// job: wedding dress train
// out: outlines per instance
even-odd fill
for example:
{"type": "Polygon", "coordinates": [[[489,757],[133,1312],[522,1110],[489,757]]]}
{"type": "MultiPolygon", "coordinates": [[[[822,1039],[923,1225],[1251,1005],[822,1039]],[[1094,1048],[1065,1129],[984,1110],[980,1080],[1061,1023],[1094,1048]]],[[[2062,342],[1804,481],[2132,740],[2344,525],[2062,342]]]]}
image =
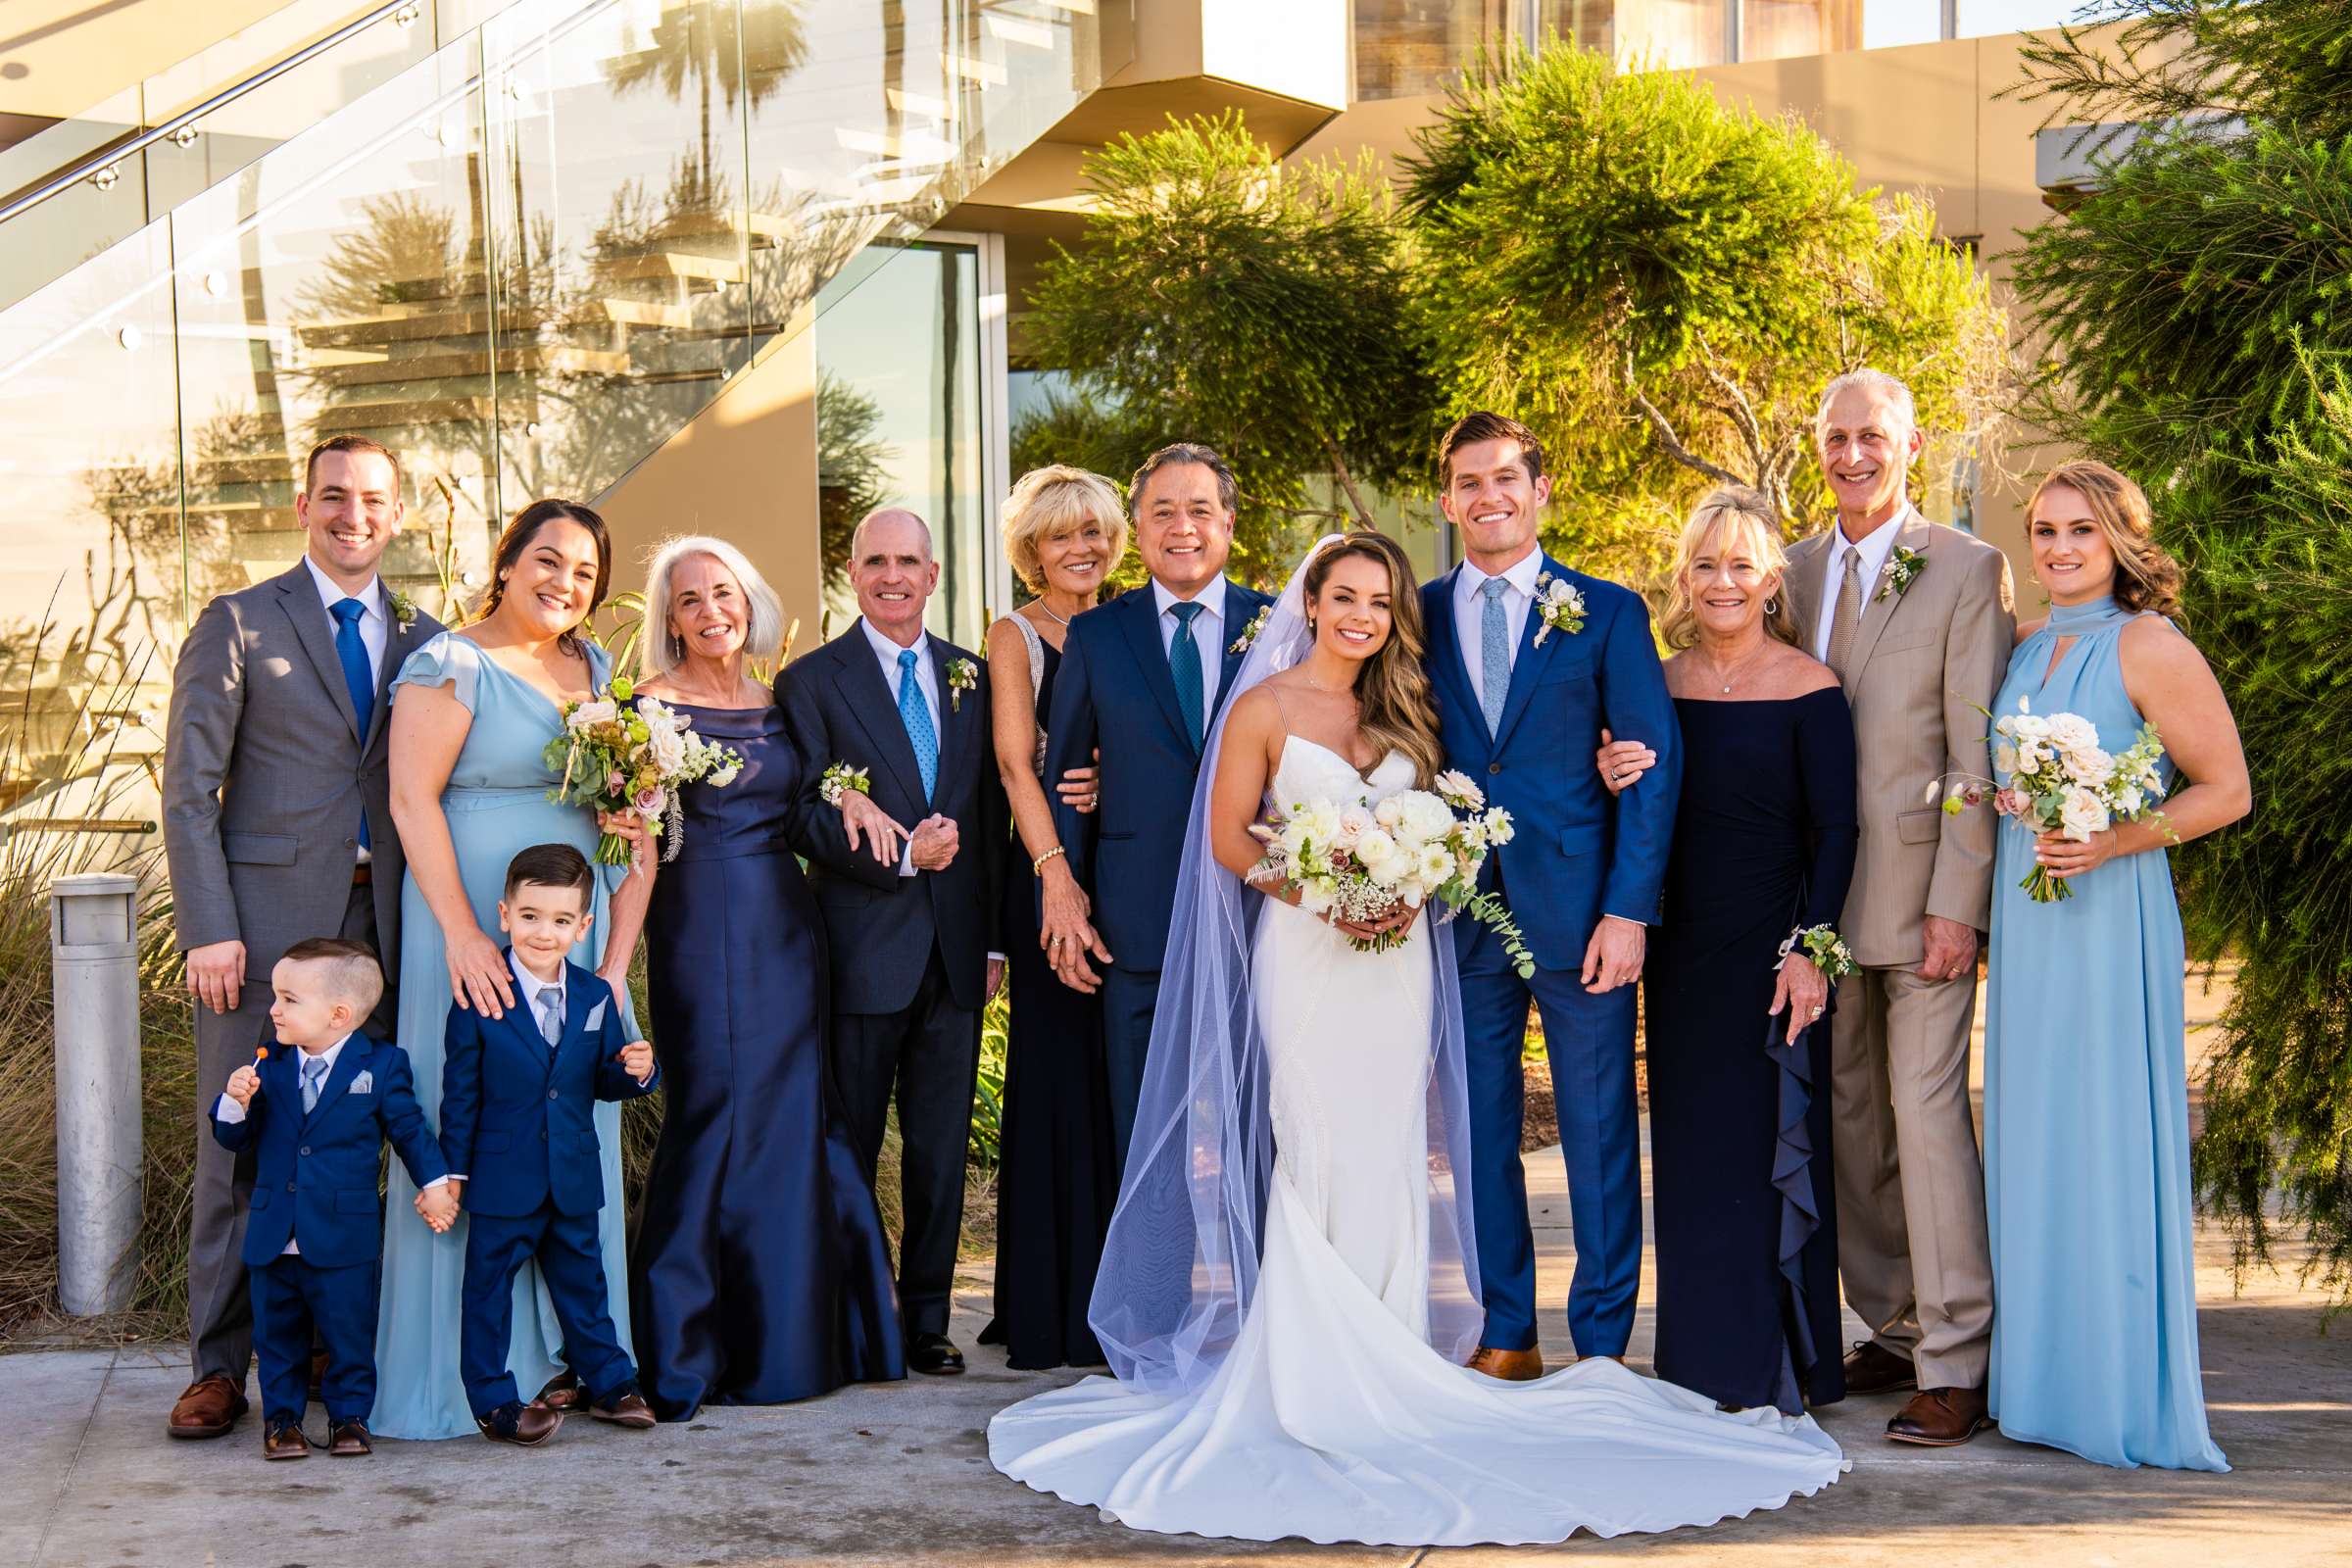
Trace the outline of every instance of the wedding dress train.
{"type": "MultiPolygon", "coordinates": [[[[1838,1447],[1812,1420],[1764,1408],[1727,1415],[1701,1396],[1594,1358],[1530,1383],[1502,1383],[1450,1363],[1428,1345],[1431,1166],[1427,1122],[1433,921],[1422,919],[1399,949],[1359,954],[1330,925],[1276,901],[1263,900],[1250,959],[1275,1146],[1255,1289],[1220,1365],[1198,1389],[1161,1395],[1097,1375],[1000,1411],[989,1427],[990,1459],[1004,1474],[1138,1529],[1224,1538],[1433,1545],[1551,1543],[1584,1529],[1602,1537],[1714,1523],[1820,1491],[1847,1467],[1838,1447]]],[[[1333,751],[1292,735],[1271,791],[1277,800],[1375,801],[1413,784],[1410,761],[1394,752],[1365,779],[1333,751]]]]}

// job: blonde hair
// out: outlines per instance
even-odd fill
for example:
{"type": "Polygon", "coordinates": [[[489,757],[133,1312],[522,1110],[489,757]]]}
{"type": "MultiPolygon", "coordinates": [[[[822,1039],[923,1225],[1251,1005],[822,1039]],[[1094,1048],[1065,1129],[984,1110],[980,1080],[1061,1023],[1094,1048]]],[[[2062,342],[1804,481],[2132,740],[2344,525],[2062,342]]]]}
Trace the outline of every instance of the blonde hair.
{"type": "Polygon", "coordinates": [[[1112,484],[1105,477],[1071,466],[1054,464],[1030,470],[1013,483],[1002,513],[1003,544],[1012,570],[1031,595],[1043,593],[1045,587],[1040,547],[1044,542],[1072,533],[1090,519],[1102,525],[1111,550],[1105,573],[1124,556],[1129,531],[1125,511],[1112,484]]]}
{"type": "Polygon", "coordinates": [[[1426,788],[1445,763],[1435,701],[1422,660],[1426,645],[1418,591],[1407,553],[1396,540],[1378,531],[1349,532],[1315,555],[1302,577],[1302,593],[1309,615],[1332,570],[1342,561],[1355,556],[1380,563],[1389,571],[1392,625],[1389,641],[1370,657],[1356,681],[1359,732],[1384,754],[1391,749],[1403,752],[1414,763],[1419,785],[1426,788]]]}
{"type": "Polygon", "coordinates": [[[1691,565],[1713,544],[1719,554],[1744,545],[1766,572],[1779,578],[1765,604],[1766,632],[1792,647],[1802,644],[1787,593],[1787,556],[1767,500],[1747,487],[1729,486],[1710,491],[1696,506],[1683,530],[1672,575],[1672,599],[1661,620],[1661,635],[1670,649],[1687,650],[1698,642],[1698,627],[1690,583],[1691,565]]]}
{"type": "Polygon", "coordinates": [[[2183,575],[2178,561],[2154,539],[2152,512],[2141,486],[2109,465],[2091,460],[2073,460],[2054,468],[2039,481],[2027,506],[2027,523],[2030,540],[2034,515],[2043,495],[2056,485],[2072,488],[2083,497],[2117,560],[2113,597],[2120,608],[2133,612],[2150,612],[2169,616],[2177,615],[2183,575]]]}
{"type": "Polygon", "coordinates": [[[719,538],[699,535],[672,537],[658,546],[648,572],[643,624],[637,648],[641,676],[648,679],[667,675],[684,660],[684,644],[668,628],[674,577],[679,566],[694,556],[709,556],[734,576],[748,606],[744,652],[749,661],[773,660],[782,647],[784,618],[779,597],[738,548],[719,538]]]}

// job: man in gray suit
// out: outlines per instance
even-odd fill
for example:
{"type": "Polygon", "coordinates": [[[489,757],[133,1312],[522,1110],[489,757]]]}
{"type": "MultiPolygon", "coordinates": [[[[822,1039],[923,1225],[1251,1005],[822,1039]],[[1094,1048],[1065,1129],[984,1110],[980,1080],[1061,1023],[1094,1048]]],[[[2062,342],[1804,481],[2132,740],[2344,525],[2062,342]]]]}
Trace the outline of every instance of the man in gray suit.
{"type": "MultiPolygon", "coordinates": [[[[368,943],[381,956],[388,982],[396,979],[402,859],[389,806],[385,741],[391,681],[410,653],[442,629],[383,585],[376,566],[404,517],[398,458],[374,441],[349,435],[320,443],[310,455],[295,512],[307,545],[304,559],[280,577],[215,599],[196,620],[176,662],[164,766],[165,833],[178,939],[196,1007],[198,1119],[270,1034],[270,971],[285,949],[304,938],[340,936],[368,943]]],[[[253,1167],[199,1135],[189,1267],[193,1381],[174,1405],[167,1430],[176,1439],[223,1436],[242,1413],[253,1324],[241,1250],[253,1167]]],[[[397,994],[389,982],[371,1028],[388,1035],[397,994]]]]}

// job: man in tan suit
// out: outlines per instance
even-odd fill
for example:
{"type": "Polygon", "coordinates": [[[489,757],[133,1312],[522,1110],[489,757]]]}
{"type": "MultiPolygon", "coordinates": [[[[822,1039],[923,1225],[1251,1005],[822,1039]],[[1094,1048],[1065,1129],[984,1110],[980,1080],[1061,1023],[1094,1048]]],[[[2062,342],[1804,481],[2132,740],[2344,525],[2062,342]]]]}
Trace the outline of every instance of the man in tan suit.
{"type": "Polygon", "coordinates": [[[1919,1391],[1887,1427],[1890,1439],[1938,1446],[1964,1443],[1983,1427],[1993,1297],[1981,1161],[1971,1111],[1969,1068],[1979,933],[1988,928],[1995,816],[1984,809],[1948,817],[1928,798],[1930,782],[1986,768],[1987,709],[2007,668],[2014,623],[2011,582],[2004,554],[1965,533],[1928,521],[1906,500],[1906,474],[1921,446],[1910,391],[1890,375],[1866,369],[1837,378],[1826,391],[1816,420],[1817,451],[1839,511],[1837,527],[1791,548],[1787,582],[1805,646],[1838,673],[1852,709],[1858,751],[1859,856],[1839,927],[1862,968],[1839,988],[1833,1037],[1836,1195],[1844,1297],[1874,1333],[1845,1358],[1848,1392],[1919,1391]]]}

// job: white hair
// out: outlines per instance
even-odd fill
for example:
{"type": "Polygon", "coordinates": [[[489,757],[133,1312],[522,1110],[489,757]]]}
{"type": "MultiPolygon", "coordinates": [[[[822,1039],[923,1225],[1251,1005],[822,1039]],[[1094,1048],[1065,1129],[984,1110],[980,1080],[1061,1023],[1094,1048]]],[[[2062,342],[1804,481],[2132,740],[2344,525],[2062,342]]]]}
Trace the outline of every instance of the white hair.
{"type": "Polygon", "coordinates": [[[850,549],[850,563],[854,565],[862,554],[863,539],[869,524],[886,516],[903,517],[914,523],[922,535],[924,556],[927,561],[935,559],[934,542],[929,525],[920,515],[906,508],[897,506],[884,506],[871,511],[859,519],[853,532],[850,549]]]}
{"type": "Polygon", "coordinates": [[[696,556],[709,556],[733,575],[749,606],[744,650],[748,659],[766,662],[781,651],[785,621],[779,597],[739,548],[719,538],[696,535],[671,538],[659,545],[648,572],[644,624],[639,638],[638,661],[643,678],[665,676],[683,661],[683,645],[668,632],[668,620],[674,577],[681,564],[696,556]]]}
{"type": "Polygon", "coordinates": [[[1906,384],[1892,374],[1870,368],[1862,368],[1837,376],[1825,387],[1816,411],[1814,429],[1817,440],[1828,423],[1831,406],[1840,393],[1854,389],[1866,389],[1880,396],[1899,418],[1905,430],[1915,430],[1917,426],[1914,396],[1906,384]]]}

